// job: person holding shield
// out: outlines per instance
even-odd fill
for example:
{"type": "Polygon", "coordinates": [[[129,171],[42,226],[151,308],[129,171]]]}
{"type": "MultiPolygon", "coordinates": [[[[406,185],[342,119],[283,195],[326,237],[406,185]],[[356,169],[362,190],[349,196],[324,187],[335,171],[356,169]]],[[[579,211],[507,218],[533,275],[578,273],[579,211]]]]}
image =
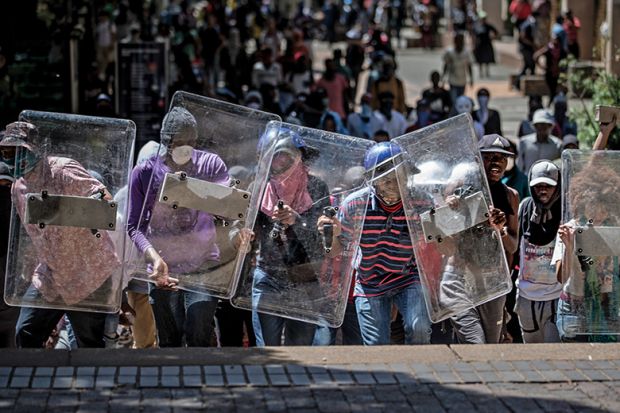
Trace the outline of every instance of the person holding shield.
{"type": "Polygon", "coordinates": [[[66,314],[72,324],[79,347],[104,347],[104,335],[105,313],[70,310],[75,306],[96,296],[104,290],[109,290],[113,275],[121,265],[109,233],[102,231],[96,238],[89,229],[66,226],[45,226],[26,223],[26,212],[27,194],[45,191],[50,193],[86,197],[102,194],[104,199],[111,200],[111,196],[103,184],[91,176],[83,166],[73,159],[56,156],[46,156],[44,143],[39,137],[37,127],[31,123],[19,121],[7,125],[5,135],[0,144],[0,150],[5,160],[12,160],[15,182],[12,189],[12,199],[22,224],[34,247],[37,263],[31,276],[31,284],[21,299],[23,303],[36,303],[45,308],[22,306],[16,328],[16,345],[23,348],[42,348],[61,318],[66,314]],[[85,272],[90,277],[80,277],[85,272]]]}
{"type": "MultiPolygon", "coordinates": [[[[272,298],[282,299],[288,294],[293,294],[297,291],[307,292],[309,286],[316,285],[318,268],[323,260],[321,238],[314,225],[325,207],[329,206],[329,190],[325,182],[308,172],[308,166],[313,156],[313,149],[307,146],[300,135],[293,130],[283,128],[279,133],[279,140],[275,145],[269,180],[266,186],[255,225],[255,245],[259,250],[253,271],[252,298],[253,325],[257,346],[279,346],[284,332],[284,345],[312,345],[316,326],[306,322],[286,318],[265,312],[272,298]]],[[[251,235],[246,232],[241,236],[251,235]]]]}
{"type": "Polygon", "coordinates": [[[174,208],[156,201],[157,195],[167,173],[186,173],[190,176],[227,186],[230,180],[227,168],[223,160],[216,154],[197,149],[197,121],[189,111],[181,107],[173,107],[165,117],[161,131],[161,143],[168,150],[162,155],[158,154],[134,168],[131,176],[130,207],[128,222],[128,234],[140,252],[144,254],[148,267],[150,282],[149,293],[154,313],[160,347],[199,346],[203,347],[210,346],[213,332],[213,320],[218,300],[207,294],[178,290],[179,279],[170,276],[169,270],[178,273],[188,273],[198,270],[208,261],[219,261],[219,250],[215,242],[216,231],[213,215],[204,212],[187,208],[174,208]]]}
{"type": "MultiPolygon", "coordinates": [[[[390,328],[393,305],[399,310],[403,317],[406,344],[429,344],[431,336],[431,324],[426,307],[406,217],[396,175],[403,151],[401,147],[392,142],[381,142],[371,147],[366,153],[364,164],[369,187],[352,194],[343,201],[338,217],[321,216],[317,223],[319,232],[323,232],[326,224],[331,224],[333,228],[332,249],[329,256],[340,255],[351,240],[354,220],[363,219],[363,227],[359,246],[354,295],[359,324],[364,345],[390,345],[390,328]],[[356,213],[360,202],[365,202],[366,191],[372,191],[364,217],[356,213]]],[[[421,198],[420,202],[428,202],[431,206],[431,199],[421,198]]]]}

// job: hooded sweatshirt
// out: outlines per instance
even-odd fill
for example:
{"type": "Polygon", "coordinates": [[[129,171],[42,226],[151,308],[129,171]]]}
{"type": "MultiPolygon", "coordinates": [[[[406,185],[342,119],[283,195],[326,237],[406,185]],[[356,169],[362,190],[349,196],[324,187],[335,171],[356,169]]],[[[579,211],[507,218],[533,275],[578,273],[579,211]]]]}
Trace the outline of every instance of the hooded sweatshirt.
{"type": "MultiPolygon", "coordinates": [[[[546,204],[542,204],[532,188],[531,196],[524,199],[519,206],[519,216],[520,238],[519,242],[520,250],[519,273],[517,284],[520,296],[533,301],[546,301],[558,298],[563,287],[557,281],[555,274],[555,268],[551,263],[556,238],[561,219],[561,178],[558,174],[558,183],[550,201],[546,204]]],[[[528,174],[528,182],[532,181],[531,168],[528,174]]],[[[541,162],[550,162],[545,160],[534,162],[533,166],[541,162]]]]}

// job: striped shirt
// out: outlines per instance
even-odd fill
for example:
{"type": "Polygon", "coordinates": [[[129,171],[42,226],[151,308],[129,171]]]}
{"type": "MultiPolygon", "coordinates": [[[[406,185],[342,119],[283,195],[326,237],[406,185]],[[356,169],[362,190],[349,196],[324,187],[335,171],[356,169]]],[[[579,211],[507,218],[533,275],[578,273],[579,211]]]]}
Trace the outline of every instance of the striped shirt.
{"type": "Polygon", "coordinates": [[[366,201],[368,188],[350,195],[343,203],[340,209],[340,218],[343,230],[341,237],[342,245],[347,245],[353,237],[353,230],[355,226],[360,227],[359,222],[363,219],[363,226],[358,250],[356,283],[360,285],[364,296],[369,297],[382,295],[390,291],[402,288],[419,281],[419,275],[416,262],[413,253],[413,249],[404,209],[401,203],[391,208],[381,204],[377,197],[373,195],[366,201]],[[364,204],[367,204],[366,213],[364,217],[364,204]]]}

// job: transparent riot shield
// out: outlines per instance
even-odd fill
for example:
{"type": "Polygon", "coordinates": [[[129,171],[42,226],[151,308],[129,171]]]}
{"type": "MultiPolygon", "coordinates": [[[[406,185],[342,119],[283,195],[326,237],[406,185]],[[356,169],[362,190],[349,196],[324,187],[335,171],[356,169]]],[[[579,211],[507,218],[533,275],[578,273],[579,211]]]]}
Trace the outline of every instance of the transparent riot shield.
{"type": "Polygon", "coordinates": [[[173,98],[170,109],[163,121],[160,150],[149,159],[134,168],[130,196],[129,235],[133,242],[131,264],[133,277],[151,282],[155,281],[152,264],[149,260],[148,248],[153,248],[167,265],[168,276],[179,280],[178,285],[180,289],[209,294],[221,298],[231,298],[234,281],[234,268],[238,250],[234,240],[235,229],[243,225],[248,218],[252,182],[258,160],[257,147],[268,123],[280,121],[278,116],[184,92],[177,92],[173,98]]]}
{"type": "Polygon", "coordinates": [[[255,221],[247,221],[243,231],[251,231],[254,237],[244,260],[238,262],[238,285],[231,303],[237,307],[320,325],[339,327],[342,323],[352,280],[354,260],[369,194],[363,183],[364,179],[362,165],[365,152],[375,142],[283,123],[279,129],[273,124],[275,138],[269,141],[263,151],[251,203],[255,221]],[[317,229],[317,221],[322,214],[346,216],[349,224],[343,227],[341,239],[336,246],[332,245],[333,228],[329,227],[321,234],[317,229]],[[289,218],[284,220],[271,219],[281,213],[289,218]]]}
{"type": "Polygon", "coordinates": [[[562,153],[562,192],[563,222],[574,230],[572,240],[564,248],[562,259],[562,274],[564,285],[564,292],[558,312],[558,327],[566,336],[585,335],[620,335],[620,274],[618,257],[620,256],[620,191],[620,151],[593,151],[567,150],[562,153]]]}
{"type": "Polygon", "coordinates": [[[491,197],[471,120],[467,114],[459,116],[392,140],[402,147],[405,153],[402,161],[397,169],[399,183],[429,315],[433,322],[437,322],[507,293],[511,290],[511,280],[500,234],[490,226],[488,219],[491,197]]]}
{"type": "Polygon", "coordinates": [[[81,116],[68,114],[25,111],[18,117],[23,123],[8,134],[15,145],[16,153],[15,171],[16,179],[12,192],[13,202],[4,300],[10,305],[96,312],[114,312],[120,309],[123,277],[126,270],[123,262],[126,227],[117,224],[117,216],[124,213],[113,199],[114,194],[127,185],[132,162],[135,137],[135,124],[128,120],[81,116]]]}

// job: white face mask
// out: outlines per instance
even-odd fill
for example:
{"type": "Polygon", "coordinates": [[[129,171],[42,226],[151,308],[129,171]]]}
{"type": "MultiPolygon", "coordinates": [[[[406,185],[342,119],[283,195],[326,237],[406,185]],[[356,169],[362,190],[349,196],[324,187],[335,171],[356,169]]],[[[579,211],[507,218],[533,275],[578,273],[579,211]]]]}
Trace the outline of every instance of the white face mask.
{"type": "Polygon", "coordinates": [[[247,108],[248,107],[252,109],[259,110],[261,109],[261,104],[257,102],[251,102],[247,104],[247,108]]]}
{"type": "Polygon", "coordinates": [[[172,160],[178,165],[183,165],[190,161],[193,151],[193,147],[188,145],[185,145],[174,148],[171,153],[172,160]]]}

